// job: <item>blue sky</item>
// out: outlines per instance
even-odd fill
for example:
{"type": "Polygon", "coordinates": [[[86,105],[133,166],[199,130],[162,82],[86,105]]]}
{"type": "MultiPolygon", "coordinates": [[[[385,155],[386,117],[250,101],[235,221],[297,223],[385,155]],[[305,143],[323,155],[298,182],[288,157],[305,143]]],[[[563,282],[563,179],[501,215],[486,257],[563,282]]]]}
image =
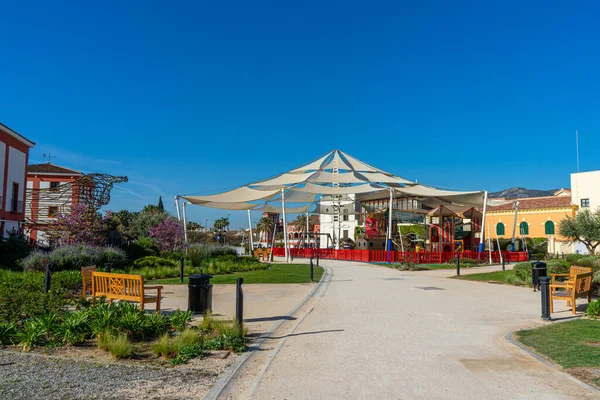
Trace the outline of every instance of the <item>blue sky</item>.
{"type": "MultiPolygon", "coordinates": [[[[420,182],[447,188],[497,190],[517,186],[546,189],[569,186],[569,174],[575,170],[575,130],[579,129],[581,170],[600,169],[600,146],[596,145],[600,127],[600,26],[597,22],[600,6],[591,2],[397,2],[232,2],[176,1],[35,2],[25,1],[3,4],[0,37],[3,59],[0,65],[0,121],[37,143],[30,156],[32,162],[42,161],[42,154],[50,152],[57,157],[53,162],[81,170],[129,176],[130,182],[114,190],[110,209],[138,209],[162,195],[170,210],[174,194],[189,194],[235,186],[283,172],[338,148],[377,167],[420,182]]],[[[199,222],[212,221],[228,212],[189,207],[190,218],[199,222]]],[[[233,212],[233,227],[247,225],[245,213],[233,212]]]]}

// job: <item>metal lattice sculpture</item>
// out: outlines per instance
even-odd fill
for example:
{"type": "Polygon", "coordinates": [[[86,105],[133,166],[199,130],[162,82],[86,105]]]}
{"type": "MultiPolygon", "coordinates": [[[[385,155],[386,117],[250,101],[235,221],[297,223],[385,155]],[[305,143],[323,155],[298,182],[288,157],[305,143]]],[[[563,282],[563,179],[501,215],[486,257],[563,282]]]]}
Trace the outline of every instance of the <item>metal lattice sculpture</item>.
{"type": "Polygon", "coordinates": [[[94,173],[84,175],[80,178],[72,182],[63,182],[56,187],[44,188],[28,188],[26,195],[26,209],[25,211],[26,223],[31,227],[43,225],[47,227],[48,222],[53,219],[54,215],[51,215],[50,210],[57,213],[62,213],[69,212],[69,209],[73,203],[85,204],[96,211],[110,202],[110,193],[114,184],[128,182],[127,176],[114,176],[106,174],[94,173]],[[48,209],[47,213],[40,212],[48,209]]]}

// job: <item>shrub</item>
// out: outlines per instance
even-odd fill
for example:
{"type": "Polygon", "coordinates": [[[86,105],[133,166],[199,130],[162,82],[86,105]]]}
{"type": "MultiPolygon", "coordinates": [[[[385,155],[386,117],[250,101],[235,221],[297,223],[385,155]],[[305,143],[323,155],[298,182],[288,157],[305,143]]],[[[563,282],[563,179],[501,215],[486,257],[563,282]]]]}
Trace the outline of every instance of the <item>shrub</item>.
{"type": "Polygon", "coordinates": [[[113,268],[121,268],[126,265],[127,257],[123,251],[114,247],[98,247],[78,245],[60,247],[50,252],[46,253],[38,250],[33,252],[23,260],[23,266],[25,270],[32,271],[45,271],[46,264],[51,264],[53,271],[72,270],[78,270],[82,267],[92,265],[103,266],[107,263],[111,263],[113,268]]]}
{"type": "Polygon", "coordinates": [[[237,253],[235,249],[223,246],[208,246],[196,245],[190,247],[188,251],[188,256],[191,262],[193,267],[199,268],[206,264],[206,260],[222,256],[228,255],[237,256],[237,253]]]}
{"type": "Polygon", "coordinates": [[[52,273],[51,287],[49,293],[44,293],[44,274],[35,272],[16,272],[0,270],[0,321],[16,322],[50,313],[61,315],[65,313],[65,307],[81,299],[72,291],[82,284],[77,275],[69,272],[52,273]]]}
{"type": "Polygon", "coordinates": [[[549,276],[552,274],[565,274],[569,273],[570,268],[568,264],[568,263],[558,260],[552,260],[547,263],[547,275],[549,276]]]}
{"type": "Polygon", "coordinates": [[[158,256],[158,248],[152,238],[142,238],[124,246],[124,248],[130,261],[133,261],[143,257],[152,256],[158,256]]]}
{"type": "Polygon", "coordinates": [[[21,260],[28,256],[31,253],[32,249],[25,238],[19,235],[9,235],[8,239],[0,237],[0,268],[15,270],[21,270],[21,260]]]}
{"type": "Polygon", "coordinates": [[[525,281],[531,280],[531,270],[532,266],[531,263],[527,262],[522,262],[514,265],[513,269],[515,272],[515,274],[520,280],[525,281]]]}
{"type": "Polygon", "coordinates": [[[578,260],[582,258],[587,257],[587,255],[579,254],[570,254],[566,256],[566,260],[567,262],[572,264],[576,264],[578,260]]]}
{"type": "Polygon", "coordinates": [[[422,266],[418,264],[405,262],[406,263],[395,264],[394,267],[395,268],[401,271],[418,271],[429,270],[429,268],[422,266]]]}
{"type": "Polygon", "coordinates": [[[218,335],[206,341],[204,345],[205,349],[218,350],[228,350],[236,352],[242,352],[247,349],[245,337],[247,333],[246,329],[235,321],[214,321],[215,328],[218,333],[218,335]]]}
{"type": "Polygon", "coordinates": [[[162,258],[154,256],[147,256],[134,261],[134,267],[139,268],[149,268],[168,267],[172,268],[177,267],[175,263],[169,260],[162,258]]]}
{"type": "Polygon", "coordinates": [[[203,349],[202,344],[193,344],[187,345],[182,347],[177,354],[176,357],[171,360],[172,365],[178,365],[186,363],[190,359],[204,356],[204,352],[203,349]]]}
{"type": "Polygon", "coordinates": [[[574,263],[572,264],[578,266],[591,268],[595,266],[594,264],[600,259],[600,257],[596,256],[587,256],[579,259],[574,263]]]}
{"type": "Polygon", "coordinates": [[[586,316],[587,315],[591,317],[599,317],[600,315],[600,299],[596,299],[588,304],[586,312],[586,316]]]}

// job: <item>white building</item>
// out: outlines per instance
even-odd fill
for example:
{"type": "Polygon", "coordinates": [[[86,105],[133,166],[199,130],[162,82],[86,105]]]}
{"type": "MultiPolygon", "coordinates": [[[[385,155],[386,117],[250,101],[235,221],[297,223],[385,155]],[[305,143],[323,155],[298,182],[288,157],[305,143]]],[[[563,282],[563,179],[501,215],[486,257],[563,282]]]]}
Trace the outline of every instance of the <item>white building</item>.
{"type": "Polygon", "coordinates": [[[346,195],[344,196],[323,196],[320,200],[319,204],[320,214],[320,248],[332,247],[338,249],[341,240],[346,239],[350,239],[354,240],[354,232],[359,222],[360,203],[356,199],[355,195],[346,195]],[[328,234],[330,239],[326,238],[328,234]]]}
{"type": "Polygon", "coordinates": [[[4,237],[11,232],[17,233],[23,231],[23,223],[25,218],[24,209],[26,182],[26,168],[28,161],[29,151],[35,144],[6,126],[0,123],[0,236],[4,237]]]}
{"type": "MultiPolygon", "coordinates": [[[[600,206],[600,170],[594,171],[571,173],[571,183],[572,203],[579,207],[579,211],[587,209],[594,211],[600,206]]],[[[585,254],[587,254],[587,248],[581,243],[575,243],[575,252],[585,254]]]]}
{"type": "Polygon", "coordinates": [[[571,173],[571,183],[572,203],[579,206],[579,210],[589,209],[593,211],[600,207],[600,170],[594,171],[575,173],[571,173]]]}

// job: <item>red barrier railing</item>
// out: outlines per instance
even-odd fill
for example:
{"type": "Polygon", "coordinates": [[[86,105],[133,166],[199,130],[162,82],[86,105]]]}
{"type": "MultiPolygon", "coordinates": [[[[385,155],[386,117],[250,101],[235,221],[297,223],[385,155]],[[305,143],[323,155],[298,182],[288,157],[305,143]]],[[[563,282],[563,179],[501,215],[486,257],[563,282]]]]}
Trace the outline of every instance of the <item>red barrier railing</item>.
{"type": "MultiPolygon", "coordinates": [[[[402,252],[394,251],[390,252],[383,250],[351,250],[317,249],[291,248],[290,251],[291,256],[295,258],[303,258],[318,257],[321,259],[329,259],[349,261],[372,262],[388,262],[388,253],[391,262],[408,262],[420,264],[441,264],[449,261],[456,256],[456,253],[448,252],[402,252]]],[[[528,252],[501,252],[503,257],[506,262],[521,262],[528,261],[528,252]]],[[[466,259],[477,260],[483,262],[489,262],[490,252],[474,252],[466,251],[461,254],[461,258],[466,259]]],[[[494,250],[491,254],[492,262],[497,263],[501,262],[500,252],[494,250]]],[[[284,248],[275,248],[273,251],[274,256],[284,256],[285,252],[284,248]]]]}

